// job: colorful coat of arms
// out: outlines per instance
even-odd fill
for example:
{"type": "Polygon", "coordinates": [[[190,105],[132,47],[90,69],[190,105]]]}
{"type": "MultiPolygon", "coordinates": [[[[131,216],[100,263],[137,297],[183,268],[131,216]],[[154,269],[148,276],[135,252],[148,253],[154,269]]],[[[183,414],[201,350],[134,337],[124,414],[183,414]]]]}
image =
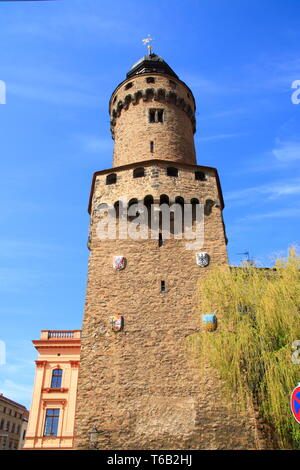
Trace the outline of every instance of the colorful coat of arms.
{"type": "Polygon", "coordinates": [[[110,319],[111,326],[113,331],[119,331],[123,329],[124,321],[124,317],[122,316],[111,316],[110,319]]]}
{"type": "Polygon", "coordinates": [[[196,264],[201,267],[205,267],[208,266],[209,262],[210,262],[210,258],[208,254],[209,253],[203,252],[198,252],[200,253],[196,253],[196,264]]]}
{"type": "Polygon", "coordinates": [[[202,321],[207,332],[208,331],[212,331],[216,330],[217,326],[217,319],[215,315],[216,314],[203,314],[202,317],[202,321]]]}
{"type": "Polygon", "coordinates": [[[113,266],[115,270],[123,270],[125,268],[126,262],[126,258],[123,256],[114,256],[113,259],[113,266]]]}

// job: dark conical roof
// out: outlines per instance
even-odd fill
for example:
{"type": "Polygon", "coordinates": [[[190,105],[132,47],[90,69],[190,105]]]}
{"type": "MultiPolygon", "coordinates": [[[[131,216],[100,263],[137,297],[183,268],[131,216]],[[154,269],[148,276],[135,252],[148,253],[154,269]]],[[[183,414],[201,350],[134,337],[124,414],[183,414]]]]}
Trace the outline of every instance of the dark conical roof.
{"type": "Polygon", "coordinates": [[[151,54],[142,57],[141,59],[132,66],[126,77],[129,78],[135,75],[146,73],[157,73],[166,74],[174,77],[178,79],[179,78],[166,62],[159,56],[155,54],[151,54]]]}

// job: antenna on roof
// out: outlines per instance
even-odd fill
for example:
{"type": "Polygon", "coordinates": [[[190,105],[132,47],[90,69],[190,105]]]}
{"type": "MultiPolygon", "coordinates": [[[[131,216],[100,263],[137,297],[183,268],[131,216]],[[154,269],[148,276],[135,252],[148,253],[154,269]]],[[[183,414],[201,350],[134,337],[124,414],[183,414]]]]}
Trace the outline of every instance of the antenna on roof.
{"type": "Polygon", "coordinates": [[[152,49],[151,42],[155,39],[151,38],[150,34],[148,34],[148,37],[144,39],[142,39],[143,44],[146,45],[147,45],[148,50],[148,54],[151,55],[152,51],[152,49]]]}
{"type": "Polygon", "coordinates": [[[249,251],[246,251],[242,253],[236,253],[239,255],[246,255],[247,257],[246,264],[250,266],[255,266],[255,264],[254,260],[250,258],[250,254],[249,251]]]}

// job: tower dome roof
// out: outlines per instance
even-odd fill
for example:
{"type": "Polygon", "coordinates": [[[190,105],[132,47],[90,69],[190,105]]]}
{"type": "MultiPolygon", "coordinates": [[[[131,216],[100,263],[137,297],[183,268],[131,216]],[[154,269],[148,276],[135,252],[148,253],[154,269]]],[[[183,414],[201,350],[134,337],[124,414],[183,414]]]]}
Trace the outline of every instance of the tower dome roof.
{"type": "Polygon", "coordinates": [[[134,77],[132,76],[147,73],[157,73],[166,74],[174,77],[178,79],[178,77],[168,64],[164,60],[163,58],[153,53],[148,55],[144,56],[137,62],[133,65],[127,74],[127,78],[134,77]]]}

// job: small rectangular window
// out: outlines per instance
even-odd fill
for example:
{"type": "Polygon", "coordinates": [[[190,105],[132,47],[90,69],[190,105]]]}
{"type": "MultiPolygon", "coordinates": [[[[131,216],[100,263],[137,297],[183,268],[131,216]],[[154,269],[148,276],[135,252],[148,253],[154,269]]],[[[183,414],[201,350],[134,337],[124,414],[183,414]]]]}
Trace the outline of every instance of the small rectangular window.
{"type": "Polygon", "coordinates": [[[154,151],[154,142],[152,141],[150,141],[150,152],[153,153],[154,151]]]}
{"type": "Polygon", "coordinates": [[[147,83],[155,83],[155,78],[153,77],[147,77],[146,80],[147,83]]]}
{"type": "Polygon", "coordinates": [[[150,109],[149,112],[149,122],[151,123],[155,123],[155,113],[156,115],[155,109],[150,109]]]}
{"type": "Polygon", "coordinates": [[[164,109],[155,109],[151,108],[150,110],[149,108],[149,122],[152,123],[164,122],[164,109]]]}
{"type": "Polygon", "coordinates": [[[161,282],[161,292],[164,293],[166,292],[165,282],[163,279],[161,282]]]}
{"type": "Polygon", "coordinates": [[[60,411],[59,409],[47,409],[46,411],[46,415],[44,432],[44,436],[57,436],[58,428],[59,415],[60,411]]]}
{"type": "Polygon", "coordinates": [[[165,242],[163,240],[162,233],[159,233],[159,237],[158,244],[159,247],[163,246],[163,242],[165,242]]]}
{"type": "Polygon", "coordinates": [[[163,111],[164,110],[161,109],[157,110],[157,122],[163,122],[163,111]]]}

